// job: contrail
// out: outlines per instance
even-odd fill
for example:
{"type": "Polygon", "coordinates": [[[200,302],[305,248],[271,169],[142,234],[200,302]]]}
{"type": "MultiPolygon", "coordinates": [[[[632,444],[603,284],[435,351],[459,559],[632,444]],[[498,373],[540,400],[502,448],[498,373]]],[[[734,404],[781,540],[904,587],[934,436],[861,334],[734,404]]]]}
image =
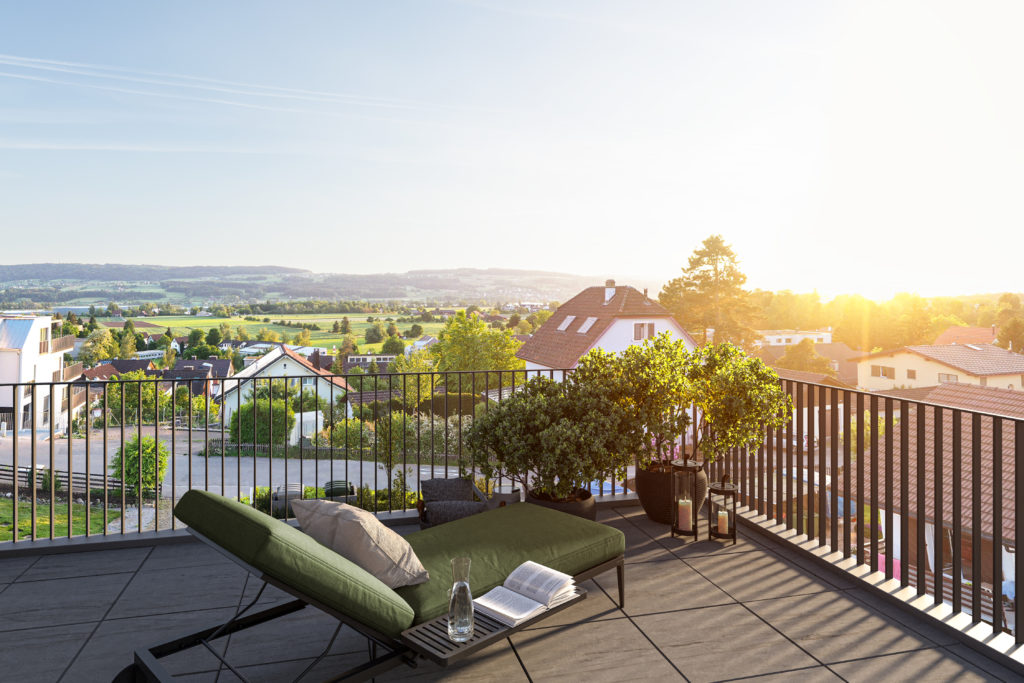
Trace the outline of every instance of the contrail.
{"type": "Polygon", "coordinates": [[[179,88],[187,88],[253,97],[292,99],[314,102],[348,104],[359,106],[405,109],[449,109],[487,111],[489,110],[392,98],[385,98],[263,85],[186,75],[133,69],[94,64],[24,57],[14,55],[0,54],[0,64],[31,69],[51,71],[91,77],[179,88]],[[175,79],[179,81],[194,81],[188,83],[160,79],[175,79]]]}

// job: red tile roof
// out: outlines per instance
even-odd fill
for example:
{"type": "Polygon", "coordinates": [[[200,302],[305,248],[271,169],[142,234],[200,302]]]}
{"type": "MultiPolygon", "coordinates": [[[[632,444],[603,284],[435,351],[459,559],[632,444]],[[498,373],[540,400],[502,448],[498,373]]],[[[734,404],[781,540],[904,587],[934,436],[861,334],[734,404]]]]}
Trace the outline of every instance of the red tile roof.
{"type": "Polygon", "coordinates": [[[912,389],[897,389],[875,393],[973,411],[1024,419],[1024,391],[957,383],[949,383],[912,389]]]}
{"type": "Polygon", "coordinates": [[[993,344],[997,336],[997,330],[995,326],[987,327],[978,327],[950,326],[938,336],[934,343],[936,345],[965,344],[993,344]]]}
{"type": "MultiPolygon", "coordinates": [[[[588,287],[558,308],[546,322],[533,333],[532,337],[524,342],[516,354],[521,359],[551,368],[573,368],[585,353],[590,350],[616,318],[672,318],[671,313],[660,304],[648,298],[631,286],[617,286],[611,300],[605,301],[605,286],[588,287]],[[578,332],[590,317],[597,318],[584,333],[578,332]],[[563,331],[558,328],[571,316],[575,317],[563,331]]],[[[691,337],[683,331],[686,338],[696,347],[691,337]]]]}
{"type": "Polygon", "coordinates": [[[974,345],[955,345],[919,345],[878,352],[853,359],[857,361],[892,356],[899,353],[910,352],[975,376],[1015,374],[1024,374],[1024,356],[990,344],[974,345]]]}
{"type": "Polygon", "coordinates": [[[771,367],[782,379],[810,383],[820,384],[845,389],[855,389],[855,387],[836,378],[825,374],[805,371],[792,370],[783,368],[771,367]]]}
{"type": "Polygon", "coordinates": [[[306,358],[288,348],[282,344],[281,348],[283,355],[295,361],[315,374],[323,377],[338,387],[348,391],[349,387],[343,378],[339,376],[334,376],[329,371],[318,368],[306,358]]]}

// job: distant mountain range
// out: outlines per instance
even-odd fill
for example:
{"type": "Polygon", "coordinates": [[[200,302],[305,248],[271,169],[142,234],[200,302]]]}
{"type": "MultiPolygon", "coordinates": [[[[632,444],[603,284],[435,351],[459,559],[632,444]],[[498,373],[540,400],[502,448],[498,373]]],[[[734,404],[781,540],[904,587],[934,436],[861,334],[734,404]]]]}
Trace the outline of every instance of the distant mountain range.
{"type": "MultiPolygon", "coordinates": [[[[302,269],[272,266],[167,266],[120,264],[45,264],[0,265],[0,305],[86,304],[114,302],[124,305],[146,302],[183,304],[234,303],[270,300],[336,299],[353,300],[395,300],[441,302],[481,302],[564,301],[588,286],[603,285],[606,276],[591,276],[532,270],[464,268],[417,270],[401,273],[360,274],[318,273],[302,269]]],[[[663,282],[620,281],[641,289],[648,288],[655,297],[663,282]]]]}

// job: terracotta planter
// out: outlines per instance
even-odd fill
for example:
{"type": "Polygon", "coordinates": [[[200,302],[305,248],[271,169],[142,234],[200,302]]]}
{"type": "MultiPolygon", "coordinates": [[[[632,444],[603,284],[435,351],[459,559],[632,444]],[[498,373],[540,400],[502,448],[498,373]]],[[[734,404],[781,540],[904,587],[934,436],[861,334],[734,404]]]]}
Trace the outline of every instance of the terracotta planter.
{"type": "Polygon", "coordinates": [[[596,521],[596,507],[594,498],[589,491],[579,489],[575,491],[581,500],[564,502],[552,500],[543,494],[539,496],[529,489],[526,495],[526,502],[560,511],[594,521],[596,521]]]}
{"type": "MultiPolygon", "coordinates": [[[[667,467],[664,471],[637,468],[635,482],[637,495],[642,507],[650,520],[667,525],[672,523],[673,504],[671,472],[667,467]]],[[[706,498],[708,489],[708,480],[706,471],[702,470],[698,473],[697,484],[697,496],[694,502],[694,509],[695,515],[699,512],[706,498]]]]}

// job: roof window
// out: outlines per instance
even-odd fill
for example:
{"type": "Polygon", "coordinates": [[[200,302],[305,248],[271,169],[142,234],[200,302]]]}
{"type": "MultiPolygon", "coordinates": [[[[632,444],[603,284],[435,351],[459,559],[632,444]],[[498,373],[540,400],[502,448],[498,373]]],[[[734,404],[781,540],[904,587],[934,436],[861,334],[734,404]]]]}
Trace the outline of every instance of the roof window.
{"type": "Polygon", "coordinates": [[[583,334],[587,333],[591,328],[598,318],[593,316],[589,317],[583,322],[578,330],[578,333],[583,334]]]}
{"type": "Polygon", "coordinates": [[[557,328],[558,331],[566,331],[567,329],[572,323],[575,319],[574,315],[568,315],[557,328]]]}

